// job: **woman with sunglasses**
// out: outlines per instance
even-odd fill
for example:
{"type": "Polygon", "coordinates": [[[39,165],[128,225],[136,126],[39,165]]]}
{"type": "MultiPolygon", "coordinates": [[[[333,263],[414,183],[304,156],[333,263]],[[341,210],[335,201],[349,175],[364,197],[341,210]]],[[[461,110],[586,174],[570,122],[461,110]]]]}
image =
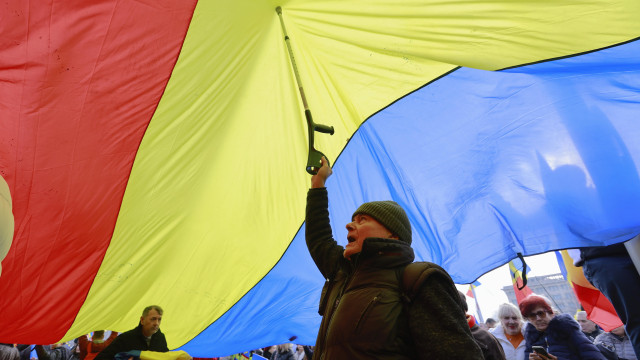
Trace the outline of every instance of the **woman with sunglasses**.
{"type": "Polygon", "coordinates": [[[523,300],[519,305],[522,314],[529,322],[525,328],[525,359],[534,360],[602,360],[606,359],[582,332],[580,326],[570,314],[555,314],[548,300],[544,297],[533,294],[523,300]]]}
{"type": "Polygon", "coordinates": [[[503,349],[505,354],[506,360],[524,360],[525,343],[523,335],[523,321],[519,308],[510,303],[504,303],[499,306],[498,311],[498,317],[501,323],[490,332],[497,338],[503,349]]]}

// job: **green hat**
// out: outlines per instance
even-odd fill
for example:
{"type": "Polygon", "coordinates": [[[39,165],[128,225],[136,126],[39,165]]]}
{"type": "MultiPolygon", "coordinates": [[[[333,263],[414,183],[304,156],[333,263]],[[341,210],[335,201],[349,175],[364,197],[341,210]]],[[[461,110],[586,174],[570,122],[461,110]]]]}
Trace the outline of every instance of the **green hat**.
{"type": "Polygon", "coordinates": [[[390,231],[399,237],[399,239],[410,244],[412,240],[411,225],[407,215],[403,208],[394,201],[374,201],[362,204],[353,214],[352,218],[359,214],[365,214],[374,218],[390,231]]]}

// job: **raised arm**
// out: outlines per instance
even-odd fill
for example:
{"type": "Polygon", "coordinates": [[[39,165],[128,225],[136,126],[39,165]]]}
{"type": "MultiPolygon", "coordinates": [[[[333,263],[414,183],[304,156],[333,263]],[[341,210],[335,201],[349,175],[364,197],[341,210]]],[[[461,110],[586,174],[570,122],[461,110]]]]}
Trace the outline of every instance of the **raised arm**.
{"type": "Polygon", "coordinates": [[[342,256],[344,248],[335,241],[332,236],[332,230],[330,225],[328,207],[328,194],[325,186],[325,182],[332,172],[323,156],[321,167],[311,180],[311,188],[308,192],[307,198],[306,217],[306,240],[307,246],[312,257],[318,268],[326,279],[331,279],[341,262],[347,261],[342,256]]]}
{"type": "Polygon", "coordinates": [[[328,177],[332,175],[332,169],[328,166],[328,162],[324,156],[321,159],[321,167],[316,174],[312,176],[311,181],[311,188],[325,188],[325,183],[328,177]]]}

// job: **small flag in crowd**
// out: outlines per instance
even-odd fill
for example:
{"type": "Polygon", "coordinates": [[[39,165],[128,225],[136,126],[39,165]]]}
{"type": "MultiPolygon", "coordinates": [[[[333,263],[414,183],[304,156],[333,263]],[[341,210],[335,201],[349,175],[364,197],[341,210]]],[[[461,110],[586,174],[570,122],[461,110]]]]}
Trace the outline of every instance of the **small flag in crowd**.
{"type": "Polygon", "coordinates": [[[519,305],[524,298],[533,293],[531,289],[524,284],[522,273],[523,269],[527,273],[531,270],[521,259],[517,258],[509,262],[509,268],[513,284],[515,295],[519,305]]]}
{"type": "Polygon", "coordinates": [[[476,287],[481,285],[482,284],[478,281],[473,282],[475,283],[469,284],[469,289],[466,294],[466,295],[475,299],[475,289],[476,287]]]}

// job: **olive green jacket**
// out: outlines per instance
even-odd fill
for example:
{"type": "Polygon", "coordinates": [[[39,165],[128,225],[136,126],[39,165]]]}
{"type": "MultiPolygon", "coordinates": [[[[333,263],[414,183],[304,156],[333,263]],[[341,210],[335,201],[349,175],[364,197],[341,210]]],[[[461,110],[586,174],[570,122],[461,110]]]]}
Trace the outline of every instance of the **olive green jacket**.
{"type": "Polygon", "coordinates": [[[424,278],[412,302],[407,301],[409,297],[402,285],[404,268],[414,260],[414,253],[410,246],[404,242],[392,239],[370,238],[365,240],[361,253],[348,260],[343,257],[344,248],[333,239],[329,222],[327,188],[309,189],[307,200],[306,225],[306,241],[312,258],[327,281],[322,291],[319,312],[323,317],[316,342],[313,360],[368,359],[462,359],[483,360],[481,352],[470,333],[457,291],[449,275],[437,265],[430,263],[428,275],[424,278]]]}

